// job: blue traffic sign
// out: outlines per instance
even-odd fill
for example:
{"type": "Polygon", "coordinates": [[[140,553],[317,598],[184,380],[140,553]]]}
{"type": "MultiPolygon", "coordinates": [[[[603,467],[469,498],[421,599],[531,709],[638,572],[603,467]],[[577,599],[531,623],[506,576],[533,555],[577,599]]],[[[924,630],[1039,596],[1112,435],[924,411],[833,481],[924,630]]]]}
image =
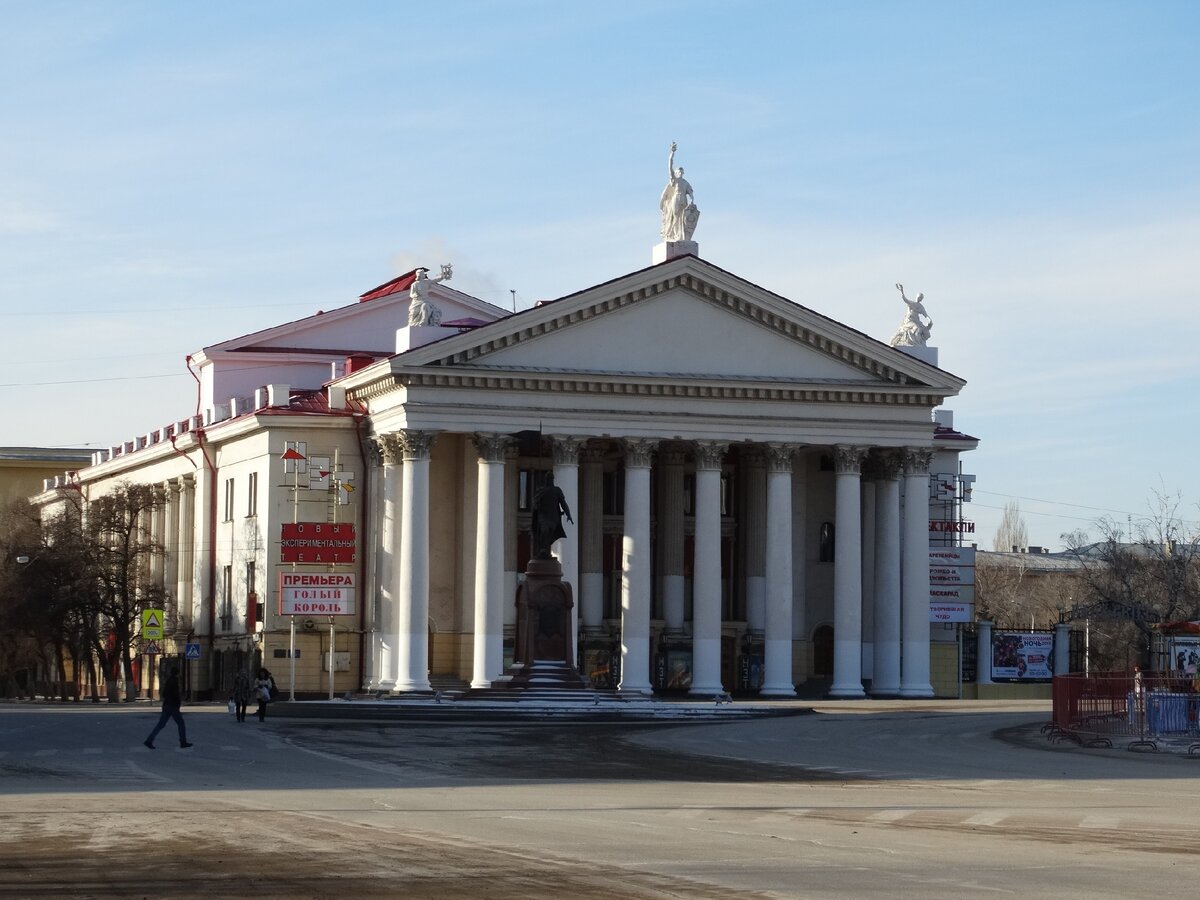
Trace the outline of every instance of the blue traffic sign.
{"type": "Polygon", "coordinates": [[[201,657],[201,647],[199,643],[187,643],[185,646],[185,658],[188,660],[199,660],[201,657]]]}

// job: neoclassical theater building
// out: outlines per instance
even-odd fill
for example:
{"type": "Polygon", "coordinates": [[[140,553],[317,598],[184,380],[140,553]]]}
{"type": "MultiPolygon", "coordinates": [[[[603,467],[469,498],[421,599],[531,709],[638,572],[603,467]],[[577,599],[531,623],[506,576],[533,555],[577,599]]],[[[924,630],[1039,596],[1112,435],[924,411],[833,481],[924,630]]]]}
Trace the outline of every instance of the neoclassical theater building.
{"type": "Polygon", "coordinates": [[[310,697],[332,691],[425,692],[440,686],[498,687],[511,660],[517,589],[530,554],[531,496],[552,475],[573,514],[554,550],[574,597],[574,659],[597,687],[635,695],[674,691],[707,697],[731,690],[785,698],[801,687],[836,697],[927,697],[953,690],[953,632],[931,618],[930,551],[948,502],[930,483],[958,483],[959,454],[976,446],[939,407],[966,382],[934,365],[936,351],[925,345],[891,346],[707,262],[692,240],[675,239],[655,247],[653,265],[514,314],[450,288],[448,266],[435,278],[418,269],[367,292],[352,304],[204,348],[189,359],[201,386],[197,411],[95,454],[87,467],[49,480],[37,501],[50,511],[74,490],[91,500],[125,481],[156,486],[162,502],[143,525],[156,553],[147,575],[166,595],[163,654],[184,656],[194,692],[220,694],[240,666],[267,665],[283,688],[310,697]]]}

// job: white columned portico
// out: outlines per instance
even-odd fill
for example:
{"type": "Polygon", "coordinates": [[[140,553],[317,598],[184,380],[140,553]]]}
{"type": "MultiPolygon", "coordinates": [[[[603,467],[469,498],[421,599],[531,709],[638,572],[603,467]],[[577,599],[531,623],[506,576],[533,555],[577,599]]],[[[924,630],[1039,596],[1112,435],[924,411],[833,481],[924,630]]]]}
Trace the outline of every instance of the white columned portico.
{"type": "Polygon", "coordinates": [[[757,447],[743,449],[739,467],[744,488],[742,525],[739,542],[745,567],[745,610],[747,629],[752,633],[761,634],[765,627],[765,603],[766,581],[765,577],[766,523],[765,497],[766,493],[766,461],[764,453],[757,447]]]}
{"type": "Polygon", "coordinates": [[[604,451],[600,448],[584,446],[581,455],[581,496],[580,509],[575,511],[580,549],[579,599],[580,615],[584,630],[595,633],[602,630],[604,605],[603,584],[603,475],[604,451]]]}
{"type": "MultiPolygon", "coordinates": [[[[586,438],[560,435],[552,435],[553,472],[555,484],[561,491],[572,518],[577,518],[579,506],[579,452],[586,438]]],[[[571,612],[571,638],[570,645],[578,654],[579,612],[579,526],[563,521],[565,536],[554,543],[552,551],[561,564],[563,581],[572,588],[573,602],[571,612]]]]}
{"type": "Polygon", "coordinates": [[[900,564],[900,495],[899,484],[900,458],[895,452],[885,452],[879,457],[876,487],[875,556],[873,643],[874,662],[871,689],[872,696],[897,696],[900,688],[901,573],[900,564]]]}
{"type": "Polygon", "coordinates": [[[721,513],[720,498],[722,463],[728,445],[722,442],[700,441],[695,443],[695,518],[693,596],[693,676],[690,694],[711,696],[725,691],[721,681],[721,513]]]}
{"type": "Polygon", "coordinates": [[[902,653],[900,697],[925,698],[934,696],[930,679],[929,564],[929,484],[928,469],[933,451],[921,448],[906,448],[904,455],[904,479],[905,485],[903,558],[902,567],[902,653]]]}
{"type": "Polygon", "coordinates": [[[674,447],[661,449],[658,454],[658,503],[656,511],[659,595],[662,599],[662,612],[667,633],[683,633],[685,617],[684,551],[685,543],[684,514],[684,452],[674,447]]]}
{"type": "Polygon", "coordinates": [[[621,678],[618,687],[619,692],[648,694],[652,692],[650,677],[650,601],[651,591],[650,470],[653,451],[657,442],[649,439],[625,439],[624,533],[622,549],[621,614],[621,678]]]}
{"type": "Polygon", "coordinates": [[[395,689],[399,691],[430,691],[428,660],[429,558],[429,469],[431,448],[437,433],[425,431],[408,430],[397,433],[403,451],[400,548],[397,575],[397,675],[395,689]]]}
{"type": "Polygon", "coordinates": [[[507,436],[480,432],[472,437],[479,456],[476,530],[474,627],[472,688],[487,688],[503,671],[503,623],[505,530],[504,473],[506,453],[510,440],[507,436]]]}
{"type": "Polygon", "coordinates": [[[862,463],[867,451],[862,447],[840,445],[833,448],[836,476],[835,511],[834,606],[834,677],[829,694],[833,697],[856,698],[865,696],[862,686],[861,669],[861,518],[860,482],[862,463]]]}
{"type": "Polygon", "coordinates": [[[791,483],[794,449],[792,445],[767,443],[766,511],[764,681],[759,693],[764,696],[795,696],[792,669],[792,488],[791,483]]]}
{"type": "Polygon", "coordinates": [[[378,554],[376,569],[380,595],[376,627],[377,661],[374,686],[381,690],[394,690],[396,682],[397,607],[400,587],[397,557],[402,529],[401,515],[403,488],[403,448],[397,435],[382,435],[376,439],[375,444],[382,463],[381,492],[382,507],[378,542],[376,549],[378,554]]]}

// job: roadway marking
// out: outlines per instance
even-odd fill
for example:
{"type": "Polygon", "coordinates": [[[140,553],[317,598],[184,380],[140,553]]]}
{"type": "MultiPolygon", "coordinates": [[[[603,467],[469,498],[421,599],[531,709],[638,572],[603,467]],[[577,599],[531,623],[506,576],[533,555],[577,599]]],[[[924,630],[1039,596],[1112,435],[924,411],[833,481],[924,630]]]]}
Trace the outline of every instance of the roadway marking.
{"type": "Polygon", "coordinates": [[[992,826],[1000,823],[1007,819],[1010,813],[1002,811],[997,811],[994,810],[981,812],[964,820],[962,824],[974,826],[992,826]]]}
{"type": "Polygon", "coordinates": [[[223,745],[219,748],[223,751],[228,752],[238,752],[242,750],[242,748],[238,746],[234,745],[223,745]]]}
{"type": "Polygon", "coordinates": [[[33,756],[41,758],[55,755],[58,753],[58,749],[42,749],[34,752],[33,756]]]}
{"type": "Polygon", "coordinates": [[[1079,828],[1100,829],[1116,829],[1120,826],[1120,821],[1119,817],[1111,815],[1090,815],[1083,818],[1079,823],[1079,828]]]}
{"type": "Polygon", "coordinates": [[[90,747],[88,748],[84,748],[82,752],[85,754],[90,755],[102,754],[104,752],[103,748],[97,747],[90,747]]]}

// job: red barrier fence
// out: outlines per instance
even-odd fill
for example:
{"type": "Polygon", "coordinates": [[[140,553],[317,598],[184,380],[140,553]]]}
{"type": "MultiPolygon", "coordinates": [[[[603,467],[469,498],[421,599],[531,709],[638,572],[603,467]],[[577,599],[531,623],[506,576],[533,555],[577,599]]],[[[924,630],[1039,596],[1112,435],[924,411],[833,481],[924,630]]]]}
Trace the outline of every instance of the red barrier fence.
{"type": "Polygon", "coordinates": [[[1200,702],[1193,678],[1165,673],[1107,672],[1056,676],[1052,682],[1053,718],[1048,729],[1059,735],[1089,746],[1113,746],[1113,739],[1128,739],[1130,748],[1158,749],[1154,738],[1196,735],[1200,702]]]}

